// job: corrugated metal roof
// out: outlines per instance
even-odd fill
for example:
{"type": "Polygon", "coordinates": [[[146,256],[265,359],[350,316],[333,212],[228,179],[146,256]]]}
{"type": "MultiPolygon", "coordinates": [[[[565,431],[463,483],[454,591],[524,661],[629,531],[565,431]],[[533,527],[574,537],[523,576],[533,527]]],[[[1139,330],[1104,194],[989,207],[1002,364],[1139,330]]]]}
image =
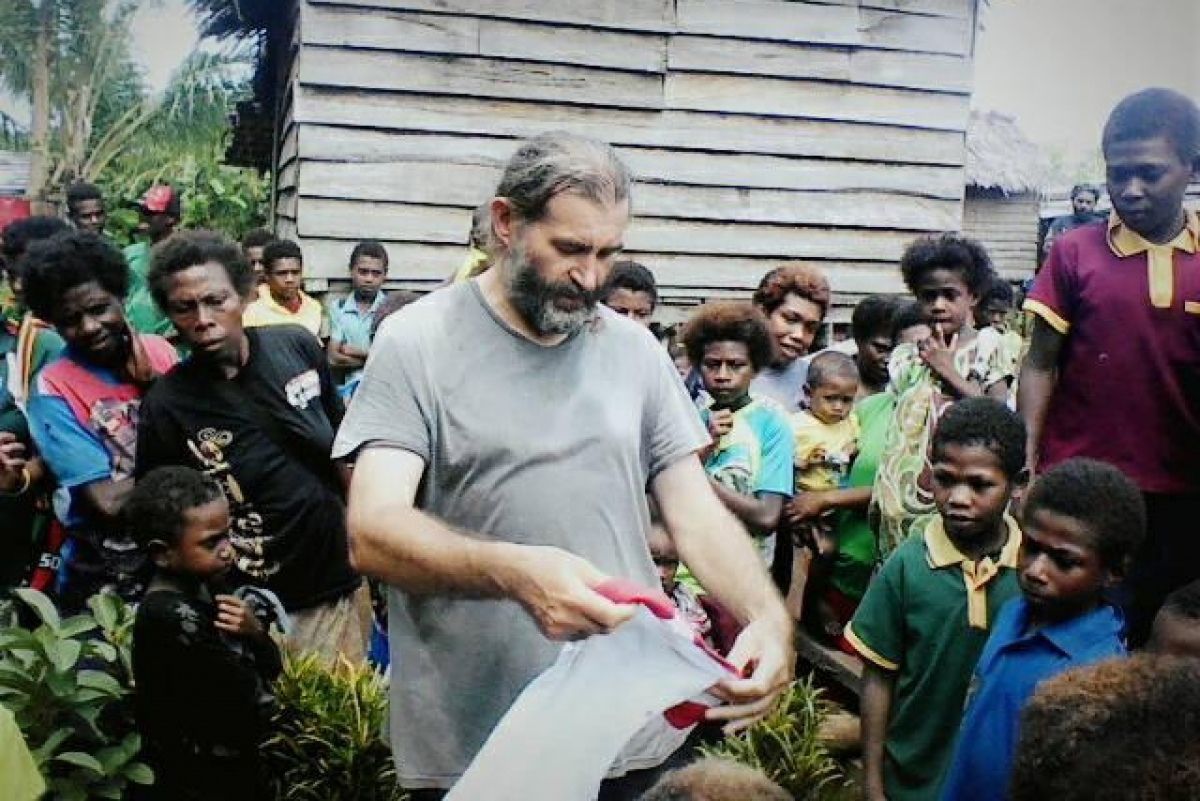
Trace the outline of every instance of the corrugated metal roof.
{"type": "Polygon", "coordinates": [[[0,150],[0,196],[22,196],[27,193],[30,180],[30,152],[21,152],[0,150]]]}

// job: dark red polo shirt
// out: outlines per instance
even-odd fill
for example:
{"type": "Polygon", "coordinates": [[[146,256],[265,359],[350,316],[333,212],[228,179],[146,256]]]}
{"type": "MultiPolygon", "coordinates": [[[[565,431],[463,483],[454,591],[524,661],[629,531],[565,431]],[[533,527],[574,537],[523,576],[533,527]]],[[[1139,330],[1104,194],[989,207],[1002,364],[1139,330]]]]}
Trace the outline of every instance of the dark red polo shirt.
{"type": "Polygon", "coordinates": [[[1145,493],[1200,493],[1200,252],[1200,220],[1191,212],[1186,229],[1169,245],[1153,246],[1112,217],[1108,224],[1098,223],[1073,230],[1057,239],[1024,307],[1066,336],[1056,386],[1041,435],[1039,471],[1072,457],[1083,456],[1105,461],[1123,470],[1145,493]]]}

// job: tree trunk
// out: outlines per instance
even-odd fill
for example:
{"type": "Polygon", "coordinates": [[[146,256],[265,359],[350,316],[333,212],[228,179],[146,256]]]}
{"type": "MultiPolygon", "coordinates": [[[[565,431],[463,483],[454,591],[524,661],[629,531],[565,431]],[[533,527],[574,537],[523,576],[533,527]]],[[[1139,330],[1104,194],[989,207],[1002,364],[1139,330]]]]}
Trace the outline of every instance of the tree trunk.
{"type": "Polygon", "coordinates": [[[52,46],[57,8],[57,0],[41,0],[37,13],[38,24],[34,46],[31,80],[32,113],[30,130],[31,146],[31,169],[29,193],[36,214],[44,210],[41,206],[47,199],[50,158],[50,105],[51,61],[54,50],[52,46]]]}

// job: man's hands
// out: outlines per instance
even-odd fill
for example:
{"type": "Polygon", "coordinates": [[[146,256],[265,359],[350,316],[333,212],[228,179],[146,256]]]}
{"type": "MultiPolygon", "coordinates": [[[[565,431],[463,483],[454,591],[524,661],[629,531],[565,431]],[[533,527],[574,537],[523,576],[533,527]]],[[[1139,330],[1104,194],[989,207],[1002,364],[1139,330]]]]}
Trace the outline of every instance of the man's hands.
{"type": "Polygon", "coordinates": [[[510,545],[511,557],[503,570],[502,584],[505,595],[518,601],[534,619],[542,633],[550,640],[574,640],[597,634],[609,633],[633,617],[637,607],[615,603],[595,592],[593,588],[609,578],[586,560],[559,548],[546,546],[510,545]]]}
{"type": "Polygon", "coordinates": [[[726,705],[712,708],[706,714],[706,720],[725,721],[724,731],[728,734],[740,732],[767,715],[793,678],[795,655],[793,647],[793,625],[790,619],[783,617],[779,619],[760,618],[750,622],[736,640],[727,660],[744,674],[749,670],[748,678],[727,678],[712,689],[713,694],[724,701],[726,705]]]}
{"type": "Polygon", "coordinates": [[[242,600],[233,595],[219,595],[215,598],[218,609],[218,613],[215,625],[220,630],[233,635],[246,637],[259,636],[265,633],[257,619],[242,600]]]}

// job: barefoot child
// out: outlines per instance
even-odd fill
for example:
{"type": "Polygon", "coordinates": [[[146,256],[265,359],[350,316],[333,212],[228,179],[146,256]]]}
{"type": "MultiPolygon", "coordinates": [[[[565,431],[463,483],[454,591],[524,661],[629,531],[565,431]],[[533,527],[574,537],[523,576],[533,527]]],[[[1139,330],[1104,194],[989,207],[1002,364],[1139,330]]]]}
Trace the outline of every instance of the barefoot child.
{"type": "Polygon", "coordinates": [[[940,421],[933,440],[932,459],[933,497],[938,512],[922,532],[904,541],[888,560],[866,594],[845,634],[863,658],[862,715],[866,797],[872,801],[925,801],[936,798],[952,751],[971,675],[1000,606],[1018,594],[1016,570],[1021,537],[1017,523],[1006,514],[1012,495],[1024,480],[1025,432],[1020,420],[1001,403],[987,398],[974,398],[952,405],[940,421]]]}
{"type": "Polygon", "coordinates": [[[273,701],[270,683],[281,670],[280,654],[262,625],[239,598],[219,593],[218,584],[235,559],[229,536],[229,509],[220,486],[197,471],[182,466],[154,469],[138,482],[124,508],[130,530],[150,557],[157,571],[137,612],[133,635],[133,669],[137,692],[138,724],[156,780],[154,798],[190,801],[249,801],[268,798],[258,753],[273,701]]]}
{"type": "Polygon", "coordinates": [[[1123,615],[1102,597],[1122,579],[1145,534],[1145,510],[1138,487],[1115,467],[1096,461],[1076,458],[1062,463],[1038,478],[1024,503],[1019,578],[1023,596],[1010,601],[1000,612],[974,674],[971,696],[960,730],[958,743],[942,796],[945,801],[1002,801],[1008,797],[1007,789],[1019,734],[1019,714],[1041,683],[1068,670],[1126,654],[1123,615]]]}

